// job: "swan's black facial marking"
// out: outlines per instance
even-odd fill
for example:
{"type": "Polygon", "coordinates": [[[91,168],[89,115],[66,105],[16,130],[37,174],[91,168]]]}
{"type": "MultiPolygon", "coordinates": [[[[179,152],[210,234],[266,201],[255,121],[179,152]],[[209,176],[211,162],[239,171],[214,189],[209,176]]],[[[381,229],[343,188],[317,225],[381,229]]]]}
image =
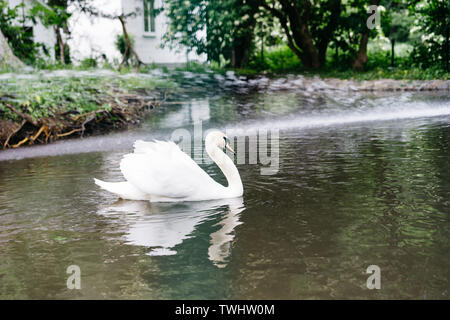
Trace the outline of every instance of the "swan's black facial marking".
{"type": "Polygon", "coordinates": [[[223,140],[224,142],[223,146],[223,150],[225,153],[225,149],[227,144],[227,137],[223,136],[223,140]]]}

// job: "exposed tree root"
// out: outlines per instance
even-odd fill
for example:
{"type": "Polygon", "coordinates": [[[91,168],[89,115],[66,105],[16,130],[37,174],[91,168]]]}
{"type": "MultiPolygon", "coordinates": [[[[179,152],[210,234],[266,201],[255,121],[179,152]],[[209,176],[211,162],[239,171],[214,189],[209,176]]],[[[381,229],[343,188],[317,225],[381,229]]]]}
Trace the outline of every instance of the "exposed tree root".
{"type": "Polygon", "coordinates": [[[43,125],[35,135],[30,137],[31,143],[32,143],[38,138],[40,134],[44,131],[46,132],[48,128],[46,125],[43,125]]]}
{"type": "Polygon", "coordinates": [[[68,132],[62,134],[58,134],[56,135],[58,138],[68,136],[74,133],[82,131],[81,127],[80,129],[74,129],[68,132]]]}
{"type": "Polygon", "coordinates": [[[15,148],[26,145],[37,144],[45,144],[60,139],[74,136],[78,136],[82,137],[86,134],[92,134],[110,131],[114,129],[123,129],[136,122],[136,120],[143,118],[150,110],[162,104],[153,99],[145,96],[127,94],[123,95],[118,95],[113,98],[103,101],[98,101],[98,109],[85,113],[79,113],[74,110],[63,110],[59,113],[51,117],[35,119],[24,111],[19,106],[15,106],[4,100],[0,100],[0,104],[8,109],[16,115],[17,120],[2,120],[2,112],[0,107],[0,145],[3,149],[10,148],[15,148]],[[108,104],[110,108],[102,108],[104,104],[108,104]]]}
{"type": "Polygon", "coordinates": [[[14,145],[10,146],[13,148],[16,148],[20,146],[29,140],[29,139],[30,138],[26,137],[18,143],[14,145]]]}
{"type": "Polygon", "coordinates": [[[9,145],[10,138],[20,130],[26,122],[26,120],[23,120],[21,124],[15,129],[10,133],[8,135],[6,140],[3,145],[3,149],[6,149],[9,145]]]}

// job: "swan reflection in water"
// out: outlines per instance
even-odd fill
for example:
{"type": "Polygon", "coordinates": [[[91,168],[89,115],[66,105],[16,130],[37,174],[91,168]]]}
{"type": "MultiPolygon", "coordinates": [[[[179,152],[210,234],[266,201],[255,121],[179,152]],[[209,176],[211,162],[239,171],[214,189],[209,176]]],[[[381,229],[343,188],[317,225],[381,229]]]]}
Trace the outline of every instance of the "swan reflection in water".
{"type": "Polygon", "coordinates": [[[231,252],[231,245],[234,238],[234,228],[242,223],[239,219],[240,213],[245,209],[242,197],[235,198],[205,201],[169,203],[152,203],[145,201],[138,201],[120,200],[99,209],[98,213],[104,216],[114,217],[121,227],[119,231],[124,232],[127,243],[134,245],[150,247],[149,255],[173,255],[177,253],[174,248],[186,239],[191,238],[195,227],[219,214],[221,220],[213,226],[220,229],[210,234],[210,245],[208,249],[209,259],[218,267],[225,267],[227,259],[231,252]]]}

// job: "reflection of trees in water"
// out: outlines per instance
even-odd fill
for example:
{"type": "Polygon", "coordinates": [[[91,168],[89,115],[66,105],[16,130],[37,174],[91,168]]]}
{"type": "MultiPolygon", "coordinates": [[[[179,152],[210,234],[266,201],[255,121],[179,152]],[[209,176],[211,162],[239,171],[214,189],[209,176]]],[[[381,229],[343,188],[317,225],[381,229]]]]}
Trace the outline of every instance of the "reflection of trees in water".
{"type": "MultiPolygon", "coordinates": [[[[17,161],[12,165],[7,162],[0,162],[0,257],[0,298],[19,298],[24,299],[51,298],[67,296],[78,297],[77,293],[68,294],[66,283],[66,268],[77,261],[84,261],[80,257],[80,246],[78,229],[87,218],[85,198],[87,197],[85,181],[91,182],[91,174],[100,167],[102,160],[95,154],[73,156],[65,156],[29,159],[17,161]]],[[[89,228],[95,229],[95,222],[89,228]]],[[[98,246],[104,246],[100,241],[98,246]]],[[[91,249],[96,249],[94,243],[91,249]]]]}
{"type": "Polygon", "coordinates": [[[283,133],[280,148],[280,174],[273,181],[277,182],[276,194],[265,192],[259,195],[261,202],[270,203],[267,199],[273,199],[272,207],[257,209],[247,205],[244,228],[239,235],[239,244],[234,253],[231,268],[238,270],[242,278],[248,279],[252,286],[236,285],[235,295],[240,296],[262,298],[352,298],[370,297],[403,298],[443,297],[449,281],[446,271],[449,265],[448,248],[449,229],[445,223],[448,218],[449,162],[448,130],[444,128],[369,130],[357,126],[352,130],[311,130],[305,133],[283,133]],[[371,263],[381,266],[383,291],[369,291],[365,285],[367,277],[365,270],[371,263]],[[264,215],[264,224],[257,220],[264,215]],[[270,234],[270,239],[263,238],[263,234],[270,234]]]}
{"type": "MultiPolygon", "coordinates": [[[[356,180],[346,191],[360,198],[360,209],[355,211],[355,218],[348,226],[343,228],[338,238],[344,248],[345,244],[350,248],[343,251],[342,261],[356,260],[353,265],[346,263],[357,274],[356,266],[363,271],[369,264],[377,264],[381,267],[386,285],[389,289],[378,293],[378,297],[407,297],[412,298],[425,297],[429,294],[439,297],[445,286],[435,284],[433,278],[442,277],[444,265],[440,259],[439,253],[445,245],[443,239],[436,241],[435,235],[442,229],[441,220],[435,217],[442,214],[433,206],[438,196],[432,189],[442,184],[436,179],[436,173],[440,168],[434,165],[430,158],[448,159],[448,154],[433,154],[432,150],[436,150],[436,143],[421,131],[413,131],[408,140],[403,142],[385,140],[382,136],[371,135],[369,142],[361,145],[358,152],[362,156],[358,167],[353,174],[356,180]]],[[[364,276],[359,279],[364,295],[364,276]]],[[[349,277],[348,281],[354,281],[357,285],[357,279],[349,277]]],[[[354,198],[350,203],[358,203],[354,198]]]]}

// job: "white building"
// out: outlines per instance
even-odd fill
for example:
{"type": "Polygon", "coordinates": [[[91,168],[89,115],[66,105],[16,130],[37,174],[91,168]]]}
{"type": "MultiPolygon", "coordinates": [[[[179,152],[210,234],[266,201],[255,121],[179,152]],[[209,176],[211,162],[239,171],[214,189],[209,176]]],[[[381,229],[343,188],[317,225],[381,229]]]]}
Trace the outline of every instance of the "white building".
{"type": "MultiPolygon", "coordinates": [[[[135,16],[126,18],[127,32],[133,37],[135,50],[144,63],[169,64],[178,64],[190,61],[206,61],[206,56],[199,56],[192,52],[188,55],[186,49],[182,48],[175,49],[161,48],[162,38],[167,29],[168,18],[164,11],[156,15],[154,10],[163,7],[164,0],[94,0],[90,3],[104,13],[112,16],[122,14],[126,15],[132,12],[138,12],[135,16]]],[[[67,41],[70,48],[72,60],[76,62],[88,57],[97,57],[104,53],[110,61],[115,60],[120,61],[122,57],[115,46],[116,36],[123,33],[119,19],[111,19],[100,17],[92,17],[77,11],[76,6],[69,6],[68,10],[71,14],[68,23],[71,34],[67,41]]],[[[54,60],[55,52],[54,47],[56,43],[56,37],[53,28],[45,28],[37,18],[35,25],[29,22],[24,27],[33,32],[34,43],[42,43],[50,54],[50,58],[54,60]]],[[[22,3],[26,4],[24,10],[29,10],[37,0],[9,0],[9,6],[13,7],[22,3]]]]}
{"type": "Polygon", "coordinates": [[[128,33],[132,35],[134,40],[134,47],[141,60],[146,63],[168,64],[183,63],[194,60],[199,61],[205,61],[205,56],[199,56],[192,52],[187,55],[187,51],[182,48],[177,49],[161,48],[162,38],[167,29],[168,18],[164,11],[156,15],[154,10],[163,7],[163,0],[122,0],[122,12],[126,15],[132,12],[138,12],[137,16],[128,18],[126,24],[128,33]]]}
{"type": "MultiPolygon", "coordinates": [[[[36,24],[34,24],[30,21],[25,22],[23,25],[18,18],[16,24],[31,32],[32,32],[34,42],[43,44],[46,48],[49,54],[51,59],[54,59],[54,47],[56,43],[56,37],[53,28],[47,28],[43,25],[39,19],[36,19],[36,24]]],[[[9,7],[13,8],[23,3],[24,7],[19,9],[22,15],[26,15],[31,8],[33,3],[40,2],[36,0],[9,0],[8,3],[9,7]]]]}

